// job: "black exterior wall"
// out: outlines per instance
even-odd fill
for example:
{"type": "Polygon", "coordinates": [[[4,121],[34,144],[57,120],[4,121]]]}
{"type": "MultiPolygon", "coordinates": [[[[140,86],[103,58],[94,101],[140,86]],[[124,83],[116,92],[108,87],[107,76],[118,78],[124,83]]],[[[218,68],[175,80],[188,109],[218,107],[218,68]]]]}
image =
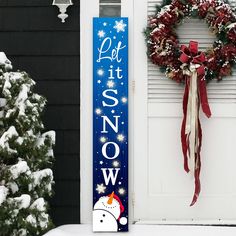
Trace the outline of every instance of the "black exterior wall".
{"type": "Polygon", "coordinates": [[[34,91],[43,95],[48,99],[47,107],[43,118],[45,126],[47,130],[55,129],[57,136],[55,151],[56,162],[55,163],[54,172],[56,183],[54,187],[55,195],[51,202],[51,214],[56,225],[80,222],[80,177],[79,156],[80,150],[79,143],[80,139],[79,132],[80,119],[79,66],[79,31],[79,0],[73,0],[74,4],[68,8],[69,17],[63,25],[58,17],[59,10],[56,6],[52,6],[52,0],[0,0],[0,51],[4,51],[13,64],[14,70],[23,70],[29,73],[32,78],[38,83],[34,91]]]}

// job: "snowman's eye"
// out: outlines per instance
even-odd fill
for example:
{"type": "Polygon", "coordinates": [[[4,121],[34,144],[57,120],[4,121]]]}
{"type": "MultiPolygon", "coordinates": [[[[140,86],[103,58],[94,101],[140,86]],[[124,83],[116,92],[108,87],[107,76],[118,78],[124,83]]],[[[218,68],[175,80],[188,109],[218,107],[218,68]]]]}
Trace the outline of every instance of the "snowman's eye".
{"type": "Polygon", "coordinates": [[[103,214],[103,217],[105,217],[105,214],[103,214]]]}

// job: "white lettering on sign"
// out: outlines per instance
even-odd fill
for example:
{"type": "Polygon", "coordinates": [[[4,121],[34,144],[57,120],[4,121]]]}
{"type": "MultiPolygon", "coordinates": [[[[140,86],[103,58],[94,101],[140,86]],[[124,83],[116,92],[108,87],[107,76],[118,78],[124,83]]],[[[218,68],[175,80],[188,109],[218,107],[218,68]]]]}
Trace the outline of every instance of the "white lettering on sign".
{"type": "Polygon", "coordinates": [[[115,133],[118,133],[118,129],[119,121],[120,116],[113,116],[114,119],[115,117],[115,124],[113,123],[112,122],[107,116],[102,116],[103,120],[103,131],[102,129],[101,133],[108,133],[108,131],[106,129],[106,124],[110,124],[108,125],[113,129],[115,133]]]}
{"type": "Polygon", "coordinates": [[[117,106],[119,102],[117,98],[114,97],[107,94],[107,93],[111,92],[117,95],[118,93],[118,91],[116,90],[110,89],[106,89],[108,90],[103,91],[102,95],[106,98],[113,101],[114,102],[113,104],[109,104],[104,101],[102,101],[102,104],[105,108],[106,106],[108,107],[112,107],[117,106]]]}
{"type": "Polygon", "coordinates": [[[108,185],[110,181],[110,179],[113,186],[114,186],[116,182],[117,177],[120,170],[120,168],[101,168],[101,169],[103,173],[104,180],[106,185],[108,185]],[[107,174],[107,169],[108,171],[109,174],[107,174]],[[114,172],[115,169],[115,174],[114,172]]]}
{"type": "Polygon", "coordinates": [[[112,39],[109,37],[108,37],[103,40],[103,41],[100,48],[98,48],[99,56],[97,60],[97,62],[101,62],[101,60],[107,59],[111,61],[111,62],[115,60],[120,63],[122,60],[123,59],[119,58],[119,51],[125,48],[126,46],[127,45],[122,46],[122,42],[120,40],[117,45],[112,49],[111,50],[112,43],[112,39]]]}
{"type": "Polygon", "coordinates": [[[120,149],[118,145],[116,143],[112,142],[108,142],[104,144],[102,148],[102,152],[103,156],[107,159],[114,159],[118,157],[120,153],[120,149]],[[114,155],[113,156],[109,156],[107,155],[107,151],[108,145],[113,145],[115,149],[114,155]]]}

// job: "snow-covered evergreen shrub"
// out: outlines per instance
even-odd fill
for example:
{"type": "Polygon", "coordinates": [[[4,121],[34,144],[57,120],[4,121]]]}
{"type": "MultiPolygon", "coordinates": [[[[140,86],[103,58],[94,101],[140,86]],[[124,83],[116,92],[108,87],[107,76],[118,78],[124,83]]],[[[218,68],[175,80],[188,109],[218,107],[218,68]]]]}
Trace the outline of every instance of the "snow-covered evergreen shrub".
{"type": "Polygon", "coordinates": [[[35,83],[26,72],[12,72],[12,66],[5,54],[1,52],[0,55],[0,236],[29,236],[42,235],[52,227],[52,223],[47,212],[48,207],[46,199],[52,195],[53,174],[51,168],[54,157],[52,148],[55,143],[55,131],[50,131],[42,134],[44,127],[41,117],[46,101],[45,98],[37,94],[32,91],[35,83]]]}

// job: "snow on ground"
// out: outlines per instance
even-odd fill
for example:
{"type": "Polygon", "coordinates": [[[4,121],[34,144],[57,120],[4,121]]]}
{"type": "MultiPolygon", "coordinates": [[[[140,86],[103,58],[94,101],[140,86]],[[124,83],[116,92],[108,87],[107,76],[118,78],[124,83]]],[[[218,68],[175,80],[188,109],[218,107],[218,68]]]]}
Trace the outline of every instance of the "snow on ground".
{"type": "MultiPolygon", "coordinates": [[[[190,226],[158,225],[130,225],[130,231],[127,233],[102,233],[96,234],[102,236],[112,236],[110,235],[119,236],[126,236],[124,235],[133,236],[144,236],[142,235],[151,236],[191,236],[236,236],[236,227],[201,226],[190,226]]],[[[64,225],[66,226],[61,226],[51,231],[43,236],[93,236],[95,235],[92,231],[92,225],[64,225]]]]}

